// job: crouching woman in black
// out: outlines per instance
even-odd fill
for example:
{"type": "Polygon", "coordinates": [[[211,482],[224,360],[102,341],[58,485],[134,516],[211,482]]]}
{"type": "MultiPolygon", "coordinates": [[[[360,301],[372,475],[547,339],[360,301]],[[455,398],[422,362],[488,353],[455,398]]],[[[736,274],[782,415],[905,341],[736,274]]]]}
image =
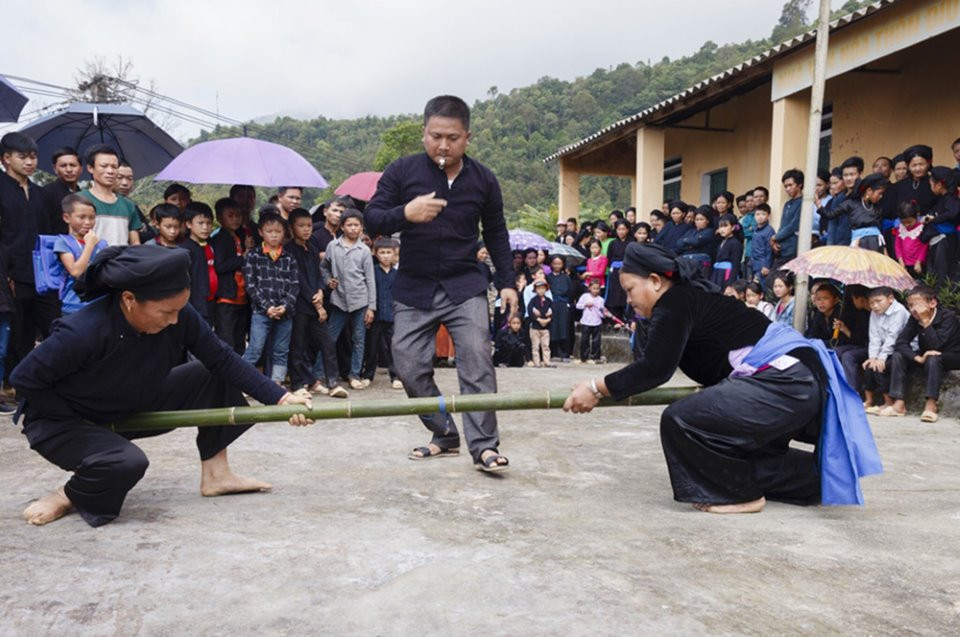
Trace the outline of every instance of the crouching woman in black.
{"type": "Polygon", "coordinates": [[[785,325],[775,324],[742,303],[717,293],[682,259],[660,245],[633,244],[628,248],[619,279],[638,315],[650,318],[648,337],[641,357],[621,370],[577,385],[564,405],[565,411],[589,412],[603,395],[619,399],[657,387],[670,379],[678,368],[705,389],[666,408],[661,419],[661,440],[676,501],[693,503],[698,510],[716,513],[749,513],[762,511],[767,498],[798,504],[862,504],[858,477],[882,470],[859,397],[845,384],[835,355],[785,325]],[[814,452],[790,447],[792,439],[816,444],[814,452]]]}
{"type": "MultiPolygon", "coordinates": [[[[150,245],[104,249],[90,265],[85,276],[86,298],[103,297],[57,323],[53,332],[16,367],[10,378],[21,400],[18,412],[30,447],[52,463],[73,474],[64,486],[28,506],[23,514],[28,523],[39,525],[51,522],[75,509],[92,527],[115,520],[128,493],[147,470],[148,458],[130,439],[166,433],[162,431],[116,433],[104,426],[140,412],[246,406],[241,389],[265,404],[309,404],[307,400],[291,395],[267,379],[215,336],[203,318],[189,305],[189,254],[150,245]],[[186,352],[192,353],[196,360],[184,363],[186,352]]],[[[199,427],[197,441],[201,462],[201,495],[210,496],[270,489],[267,483],[234,475],[227,462],[227,448],[248,426],[199,427]]],[[[309,424],[302,414],[290,418],[293,425],[309,424]]]]}

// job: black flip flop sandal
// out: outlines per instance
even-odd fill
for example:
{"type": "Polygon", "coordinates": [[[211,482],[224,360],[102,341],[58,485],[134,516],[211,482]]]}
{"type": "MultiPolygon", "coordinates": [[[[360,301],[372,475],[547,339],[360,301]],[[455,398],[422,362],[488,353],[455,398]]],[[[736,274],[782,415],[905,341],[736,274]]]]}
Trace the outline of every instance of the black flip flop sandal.
{"type": "Polygon", "coordinates": [[[408,456],[409,459],[414,460],[423,460],[451,456],[456,456],[460,453],[459,448],[443,449],[441,448],[439,452],[433,453],[428,446],[422,446],[414,449],[408,456]],[[422,455],[416,455],[418,451],[422,455]]]}
{"type": "Polygon", "coordinates": [[[475,468],[481,471],[489,472],[493,473],[507,470],[509,466],[509,460],[504,456],[497,453],[494,453],[487,456],[486,460],[480,460],[474,464],[475,468]]]}

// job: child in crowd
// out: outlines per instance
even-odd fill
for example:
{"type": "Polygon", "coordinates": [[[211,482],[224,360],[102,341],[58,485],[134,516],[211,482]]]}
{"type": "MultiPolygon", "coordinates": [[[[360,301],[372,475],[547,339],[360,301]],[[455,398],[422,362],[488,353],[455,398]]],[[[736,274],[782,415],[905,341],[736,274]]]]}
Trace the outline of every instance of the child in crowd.
{"type": "Polygon", "coordinates": [[[774,228],[769,224],[770,208],[765,202],[757,205],[754,210],[755,228],[750,247],[750,259],[752,275],[754,279],[762,282],[766,281],[771,271],[774,257],[771,245],[771,240],[775,234],[774,228]]]}
{"type": "Polygon", "coordinates": [[[773,278],[772,290],[775,296],[778,300],[775,307],[775,321],[792,327],[794,318],[794,276],[788,271],[781,270],[776,273],[773,278]]]}
{"type": "Polygon", "coordinates": [[[740,238],[740,233],[736,218],[733,214],[727,213],[720,217],[718,222],[717,233],[721,239],[716,255],[716,259],[713,265],[712,279],[714,283],[721,286],[730,281],[736,281],[740,279],[740,266],[743,256],[743,248],[740,238]]]}
{"type": "Polygon", "coordinates": [[[692,232],[692,227],[684,222],[687,212],[687,207],[686,203],[680,200],[676,200],[669,203],[669,209],[670,221],[665,222],[663,229],[657,233],[654,242],[660,244],[674,252],[678,252],[677,243],[690,232],[692,232]]]}
{"type": "Polygon", "coordinates": [[[528,315],[530,319],[530,334],[532,358],[530,365],[536,367],[550,367],[550,331],[549,326],[553,317],[552,302],[546,295],[548,288],[545,279],[537,279],[534,284],[535,296],[528,304],[528,315]]]}
{"type": "Polygon", "coordinates": [[[639,243],[647,243],[652,241],[652,230],[651,225],[645,222],[639,222],[633,226],[633,235],[635,240],[639,243]]]}
{"type": "Polygon", "coordinates": [[[890,370],[889,359],[893,352],[898,338],[910,316],[908,310],[896,300],[893,289],[886,287],[877,287],[869,292],[870,311],[868,357],[861,365],[864,371],[863,382],[866,412],[872,414],[879,414],[882,408],[875,404],[876,397],[875,392],[883,393],[883,407],[892,407],[894,400],[889,394],[890,370]]]}
{"type": "Polygon", "coordinates": [[[246,252],[246,233],[243,227],[243,215],[237,202],[229,198],[221,198],[215,204],[214,208],[216,217],[220,224],[220,231],[211,237],[209,243],[214,253],[214,267],[218,280],[217,290],[215,295],[214,324],[215,333],[240,356],[244,353],[247,328],[249,321],[249,304],[243,274],[244,256],[246,252]]]}
{"type": "Polygon", "coordinates": [[[517,314],[512,314],[509,318],[507,327],[497,333],[493,358],[494,364],[499,367],[523,367],[526,356],[526,346],[522,328],[523,322],[521,317],[517,314]]]}
{"type": "MultiPolygon", "coordinates": [[[[89,200],[77,194],[69,194],[62,200],[63,218],[69,229],[69,234],[58,235],[54,243],[54,251],[58,256],[65,272],[64,281],[60,294],[63,314],[70,314],[78,311],[88,303],[81,300],[75,290],[76,279],[84,273],[93,257],[107,246],[107,242],[98,238],[93,231],[96,218],[96,209],[89,200]]],[[[0,329],[4,329],[1,323],[0,329]]]]}
{"type": "Polygon", "coordinates": [[[192,200],[192,195],[190,190],[181,184],[177,183],[172,183],[164,190],[163,197],[165,203],[170,204],[178,208],[181,213],[185,212],[187,206],[192,200]]]}
{"type": "Polygon", "coordinates": [[[351,208],[342,213],[340,224],[343,234],[329,243],[321,263],[321,271],[325,284],[330,291],[331,309],[329,325],[331,339],[336,342],[347,322],[351,325],[352,347],[349,377],[350,386],[354,389],[365,389],[370,383],[361,378],[366,328],[372,324],[377,308],[377,296],[373,260],[370,250],[360,239],[363,229],[362,215],[359,210],[351,208]]]}
{"type": "Polygon", "coordinates": [[[742,302],[745,302],[746,281],[736,280],[728,283],[722,288],[724,296],[728,296],[742,302]]]}
{"type": "Polygon", "coordinates": [[[772,321],[776,320],[776,310],[772,303],[765,300],[762,286],[757,281],[751,281],[747,283],[745,290],[745,304],[750,307],[759,311],[772,321]]]}
{"type": "Polygon", "coordinates": [[[291,392],[306,397],[312,392],[328,394],[338,398],[348,398],[348,392],[337,384],[337,366],[335,345],[330,336],[327,322],[328,316],[324,306],[324,292],[320,269],[318,246],[310,240],[313,233],[313,222],[309,211],[302,208],[296,208],[289,213],[292,240],[285,245],[296,264],[298,291],[294,306],[291,330],[289,364],[291,392]],[[314,363],[318,354],[322,356],[326,378],[322,381],[314,376],[314,363]]]}
{"type": "Polygon", "coordinates": [[[694,212],[694,231],[687,234],[678,241],[676,252],[682,257],[696,261],[701,265],[705,272],[709,270],[716,252],[716,232],[711,225],[712,215],[712,208],[708,206],[702,206],[694,212]]]}
{"type": "Polygon", "coordinates": [[[861,180],[841,203],[823,212],[828,219],[844,217],[848,218],[851,231],[851,246],[883,252],[884,242],[881,231],[881,211],[879,203],[885,191],[890,184],[881,174],[871,174],[861,180]]]}
{"type": "Polygon", "coordinates": [[[839,328],[841,311],[841,293],[832,283],[820,283],[812,295],[812,299],[815,311],[805,333],[806,338],[821,340],[830,349],[848,342],[847,335],[839,328]]]}
{"type": "Polygon", "coordinates": [[[280,385],[286,376],[289,347],[292,328],[292,318],[299,289],[298,273],[294,259],[282,246],[287,224],[276,211],[260,209],[258,226],[263,246],[246,254],[243,272],[252,312],[249,343],[242,358],[251,364],[256,364],[264,350],[268,338],[272,333],[273,339],[271,379],[280,385]]]}
{"type": "Polygon", "coordinates": [[[911,315],[897,339],[893,354],[890,359],[890,395],[894,400],[893,405],[881,409],[879,416],[903,416],[907,412],[904,398],[907,372],[912,368],[922,367],[925,383],[926,404],[920,418],[922,422],[936,422],[939,418],[937,405],[944,372],[960,368],[960,321],[954,312],[944,307],[939,307],[935,290],[922,285],[908,291],[905,299],[911,315]],[[916,350],[913,345],[915,339],[917,343],[916,350]]]}
{"type": "Polygon", "coordinates": [[[743,277],[748,280],[752,280],[754,275],[751,262],[751,254],[752,242],[758,223],[756,219],[754,206],[752,200],[752,193],[741,195],[736,198],[738,220],[743,236],[744,267],[746,271],[743,277]]]}
{"type": "Polygon", "coordinates": [[[586,362],[590,364],[601,362],[601,328],[603,319],[608,313],[605,308],[599,281],[593,279],[588,286],[588,291],[581,296],[575,306],[583,312],[580,322],[582,327],[581,334],[581,343],[580,362],[586,362]]]}
{"type": "Polygon", "coordinates": [[[179,208],[172,204],[165,203],[156,205],[150,212],[150,216],[154,219],[157,226],[157,232],[155,237],[147,241],[147,243],[169,248],[179,247],[182,237],[182,214],[179,208]]]}
{"type": "Polygon", "coordinates": [[[602,242],[596,239],[592,239],[589,245],[591,257],[586,260],[586,270],[582,276],[584,283],[588,286],[595,281],[600,285],[601,290],[604,289],[606,272],[608,261],[606,256],[602,255],[602,242]]]}
{"type": "Polygon", "coordinates": [[[185,223],[189,236],[180,247],[189,251],[191,262],[190,277],[191,275],[190,303],[211,326],[213,325],[215,309],[215,298],[218,287],[218,277],[214,264],[214,251],[208,240],[213,228],[213,211],[207,204],[200,202],[189,202],[184,214],[185,223]]]}
{"type": "Polygon", "coordinates": [[[919,222],[916,204],[911,201],[905,201],[900,204],[899,211],[900,226],[895,230],[895,255],[899,263],[916,278],[924,274],[928,245],[920,239],[925,225],[919,222]]]}
{"type": "Polygon", "coordinates": [[[841,305],[841,317],[836,326],[848,342],[837,345],[834,349],[843,368],[845,377],[850,387],[859,393],[862,387],[862,364],[868,357],[870,313],[869,290],[861,285],[848,285],[845,289],[846,303],[841,305]]]}
{"type": "Polygon", "coordinates": [[[393,361],[391,345],[393,337],[394,325],[392,288],[398,272],[396,265],[398,257],[399,245],[396,239],[381,236],[374,244],[374,255],[378,264],[374,270],[377,299],[375,315],[366,338],[366,354],[364,366],[363,377],[366,382],[373,382],[377,367],[382,364],[387,367],[393,389],[403,389],[402,383],[399,379],[393,361]]]}

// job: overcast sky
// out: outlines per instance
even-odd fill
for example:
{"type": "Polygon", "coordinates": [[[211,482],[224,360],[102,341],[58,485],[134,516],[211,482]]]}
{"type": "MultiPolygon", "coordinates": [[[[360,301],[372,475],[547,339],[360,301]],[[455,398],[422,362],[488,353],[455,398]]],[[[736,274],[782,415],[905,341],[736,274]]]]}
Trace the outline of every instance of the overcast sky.
{"type": "MultiPolygon", "coordinates": [[[[0,42],[0,74],[22,76],[59,85],[73,85],[77,67],[93,57],[130,59],[140,80],[152,80],[160,93],[241,120],[282,112],[304,117],[348,118],[420,111],[428,98],[441,93],[459,94],[469,102],[484,96],[491,85],[505,93],[548,75],[568,81],[599,68],[691,54],[707,39],[722,43],[767,37],[778,18],[784,0],[591,0],[587,2],[502,0],[464,2],[421,0],[380,1],[230,0],[50,1],[8,3],[4,8],[4,37],[0,42]]],[[[178,139],[195,135],[198,127],[180,122],[172,132],[178,139]]],[[[48,99],[32,95],[25,114],[48,99]]]]}

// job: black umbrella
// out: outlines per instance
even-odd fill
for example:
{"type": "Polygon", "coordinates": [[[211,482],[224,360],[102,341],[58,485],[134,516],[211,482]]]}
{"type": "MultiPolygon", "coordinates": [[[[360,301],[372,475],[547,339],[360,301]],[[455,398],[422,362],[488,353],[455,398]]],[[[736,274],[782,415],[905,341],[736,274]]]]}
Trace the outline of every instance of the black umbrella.
{"type": "Polygon", "coordinates": [[[4,77],[0,75],[0,122],[16,122],[24,106],[29,99],[17,89],[4,77]]]}

